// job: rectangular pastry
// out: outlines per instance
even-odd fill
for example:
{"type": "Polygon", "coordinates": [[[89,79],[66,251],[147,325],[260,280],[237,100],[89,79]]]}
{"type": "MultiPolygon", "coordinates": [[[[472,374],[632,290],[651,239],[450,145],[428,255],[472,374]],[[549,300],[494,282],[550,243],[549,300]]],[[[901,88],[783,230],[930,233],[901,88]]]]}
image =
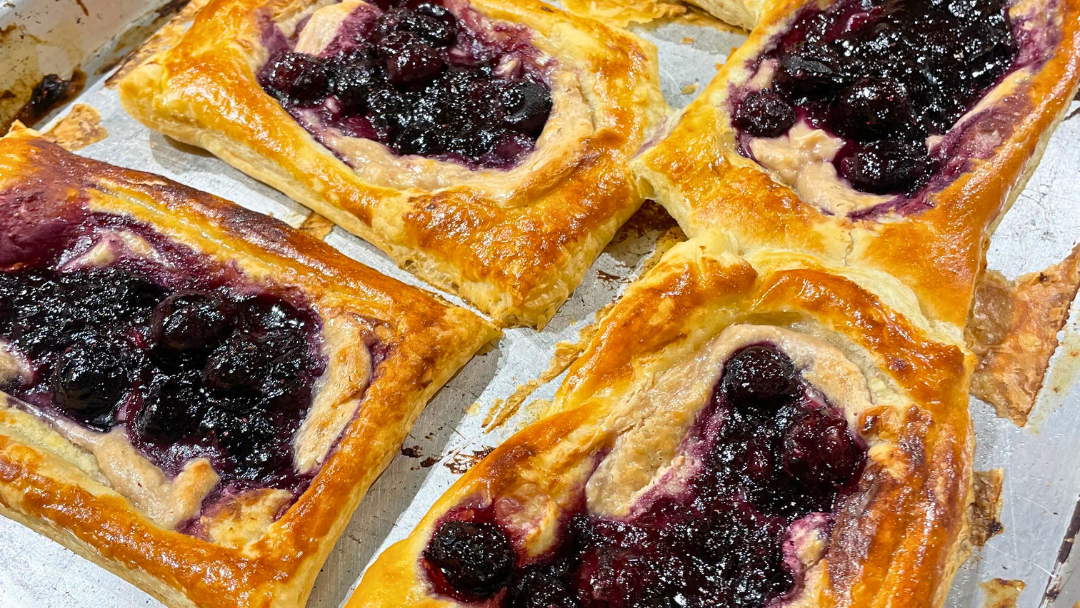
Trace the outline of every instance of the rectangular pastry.
{"type": "Polygon", "coordinates": [[[932,326],[910,291],[886,275],[825,264],[800,254],[764,250],[740,259],[720,231],[706,231],[674,248],[615,305],[563,382],[548,413],[495,450],[443,495],[408,538],[388,548],[368,569],[347,608],[465,607],[510,608],[712,608],[722,606],[786,608],[942,606],[956,568],[967,556],[973,440],[966,395],[974,360],[957,337],[932,326]]]}
{"type": "Polygon", "coordinates": [[[635,170],[653,186],[657,198],[691,235],[713,226],[727,230],[744,252],[761,247],[787,248],[889,273],[916,292],[932,318],[962,329],[991,230],[1019,194],[1080,85],[1080,3],[1075,0],[966,0],[951,2],[858,0],[741,2],[708,0],[703,6],[741,5],[755,15],[756,24],[747,42],[732,55],[700,97],[689,105],[663,140],[634,160],[635,170]]]}
{"type": "Polygon", "coordinates": [[[362,0],[215,0],[208,3],[181,38],[123,78],[118,89],[124,108],[144,124],[180,141],[202,147],[379,247],[399,264],[436,286],[463,297],[501,323],[542,326],[574,289],[606,243],[644,199],[628,163],[665,118],[654,47],[628,33],[570,15],[533,0],[362,0]]]}
{"type": "Polygon", "coordinates": [[[81,159],[19,127],[0,142],[0,512],[46,535],[177,608],[302,607],[322,563],[368,487],[392,459],[419,412],[436,391],[497,331],[477,316],[375,272],[275,220],[156,176],[81,159]]]}

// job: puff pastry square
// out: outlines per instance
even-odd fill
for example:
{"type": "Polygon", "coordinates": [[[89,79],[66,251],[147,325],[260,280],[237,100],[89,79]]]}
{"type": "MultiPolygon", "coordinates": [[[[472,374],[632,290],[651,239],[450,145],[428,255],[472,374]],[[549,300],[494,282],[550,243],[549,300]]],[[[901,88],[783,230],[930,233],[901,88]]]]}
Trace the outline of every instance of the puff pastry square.
{"type": "Polygon", "coordinates": [[[277,221],[159,177],[79,158],[19,127],[0,142],[0,288],[6,293],[0,312],[0,458],[0,512],[53,539],[175,607],[296,607],[304,604],[320,567],[369,485],[396,454],[413,421],[433,394],[497,331],[477,316],[377,273],[277,221]]]}
{"type": "MultiPolygon", "coordinates": [[[[372,126],[362,120],[345,131],[302,126],[294,115],[311,125],[325,119],[289,110],[260,85],[260,75],[282,48],[308,56],[285,70],[357,45],[364,50],[391,7],[423,3],[390,1],[214,0],[208,4],[181,39],[125,77],[118,86],[123,106],[142,123],[180,141],[203,147],[379,247],[401,265],[437,287],[460,295],[502,324],[543,325],[581,280],[585,271],[617,229],[643,202],[642,191],[627,164],[664,119],[667,110],[660,93],[655,48],[634,36],[529,0],[445,0],[422,10],[456,19],[457,45],[408,64],[410,73],[386,71],[387,79],[408,79],[452,55],[501,44],[501,56],[479,60],[497,79],[524,72],[550,91],[551,112],[532,150],[503,168],[461,162],[438,155],[399,155],[369,136],[372,126]]],[[[423,148],[469,116],[489,110],[483,103],[471,110],[462,110],[404,144],[395,139],[399,151],[423,148]]],[[[310,112],[337,112],[345,100],[339,94],[310,112]]],[[[398,83],[394,96],[413,85],[398,83]]],[[[437,28],[424,14],[424,28],[437,28]]],[[[407,104],[425,104],[425,94],[407,104]]],[[[401,35],[415,40],[412,30],[401,35]]]]}
{"type": "Polygon", "coordinates": [[[954,571],[965,557],[972,491],[972,438],[966,395],[974,360],[956,337],[931,326],[912,292],[882,272],[844,268],[801,254],[772,250],[738,258],[721,231],[705,231],[670,250],[614,307],[567,376],[546,416],[517,434],[459,480],[437,503],[408,538],[392,546],[371,566],[348,604],[349,608],[482,605],[503,608],[530,606],[942,606],[954,571]],[[769,361],[747,374],[745,352],[771,352],[771,361],[786,361],[799,383],[798,407],[764,399],[783,377],[769,361]],[[814,488],[834,488],[825,501],[814,488]]]}
{"type": "MultiPolygon", "coordinates": [[[[965,2],[959,10],[986,11],[989,16],[971,18],[973,31],[943,24],[934,35],[945,44],[1013,53],[1014,61],[974,97],[930,131],[910,136],[921,150],[918,162],[931,165],[886,194],[854,188],[844,164],[852,160],[850,146],[865,150],[878,145],[875,133],[839,137],[832,131],[838,123],[813,99],[793,110],[782,102],[762,114],[777,119],[775,134],[762,122],[758,137],[736,127],[737,113],[752,95],[789,89],[811,98],[823,92],[809,89],[820,75],[856,78],[856,85],[823,107],[855,117],[855,128],[902,114],[918,95],[939,95],[941,104],[959,103],[939,81],[917,91],[899,91],[895,74],[875,80],[877,67],[896,68],[905,59],[892,49],[870,66],[823,56],[844,47],[871,56],[874,44],[891,44],[884,33],[873,45],[868,40],[889,17],[880,2],[870,2],[861,13],[854,2],[712,2],[699,3],[723,17],[725,9],[745,12],[754,28],[745,44],[730,57],[701,96],[686,108],[662,141],[634,160],[634,169],[652,185],[656,197],[692,236],[714,226],[725,230],[743,251],[772,246],[801,251],[846,264],[885,271],[916,292],[930,318],[962,329],[991,229],[1019,194],[1038,161],[1050,135],[1076,93],[1080,75],[1080,4],[1074,1],[965,2]],[[845,46],[830,39],[832,29],[817,41],[816,19],[824,15],[838,23],[847,16],[845,46]]],[[[968,63],[939,71],[949,79],[977,79],[968,63]]],[[[921,13],[930,10],[914,1],[890,4],[921,13]]],[[[913,112],[913,122],[939,118],[913,112]]]]}

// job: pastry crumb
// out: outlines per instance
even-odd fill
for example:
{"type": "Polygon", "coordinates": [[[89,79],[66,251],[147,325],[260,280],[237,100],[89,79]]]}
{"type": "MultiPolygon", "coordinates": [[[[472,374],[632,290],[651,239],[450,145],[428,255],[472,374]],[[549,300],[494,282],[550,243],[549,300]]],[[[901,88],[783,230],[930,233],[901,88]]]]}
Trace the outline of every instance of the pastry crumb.
{"type": "Polygon", "coordinates": [[[1059,344],[1057,335],[1067,320],[1070,306],[1080,286],[1080,244],[1065,260],[1040,272],[1030,273],[1012,282],[996,271],[986,271],[976,288],[974,302],[965,333],[965,340],[979,360],[972,378],[971,392],[976,397],[992,405],[999,416],[1010,419],[1019,426],[1026,425],[1037,396],[1044,383],[1049,362],[1059,344]]]}
{"type": "Polygon", "coordinates": [[[1023,581],[997,578],[980,583],[980,587],[983,591],[985,599],[984,602],[984,608],[1016,608],[1018,597],[1026,585],[1023,581]]]}
{"type": "Polygon", "coordinates": [[[690,95],[695,93],[698,91],[699,85],[696,83],[692,83],[684,86],[681,91],[683,95],[690,95]]]}
{"type": "Polygon", "coordinates": [[[994,469],[987,471],[975,471],[974,476],[974,500],[972,504],[971,527],[971,541],[974,546],[981,547],[991,538],[1003,532],[1004,527],[1000,521],[1000,516],[1002,507],[1003,469],[994,469]]]}
{"type": "Polygon", "coordinates": [[[299,228],[300,231],[319,240],[323,240],[333,231],[334,223],[321,215],[312,211],[303,222],[299,228]]]}
{"type": "Polygon", "coordinates": [[[45,138],[72,152],[80,150],[92,144],[106,139],[108,135],[106,128],[101,124],[101,117],[98,111],[90,105],[78,103],[73,106],[68,114],[62,118],[50,129],[44,134],[45,138]]]}

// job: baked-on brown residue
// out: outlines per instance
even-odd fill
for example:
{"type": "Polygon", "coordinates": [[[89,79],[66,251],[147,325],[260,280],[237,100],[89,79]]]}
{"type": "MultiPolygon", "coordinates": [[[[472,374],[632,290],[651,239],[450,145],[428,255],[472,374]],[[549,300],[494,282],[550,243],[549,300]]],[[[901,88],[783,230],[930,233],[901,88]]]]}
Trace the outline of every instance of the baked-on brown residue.
{"type": "Polygon", "coordinates": [[[452,457],[443,464],[453,473],[459,475],[463,475],[471,468],[493,452],[495,448],[491,447],[485,447],[467,454],[462,452],[454,453],[452,457]]]}
{"type": "Polygon", "coordinates": [[[104,140],[109,135],[106,129],[101,123],[100,113],[94,108],[88,105],[79,103],[74,105],[68,114],[62,118],[48,131],[44,134],[45,138],[72,152],[82,149],[94,143],[104,140]]]}
{"type": "Polygon", "coordinates": [[[1008,418],[1019,426],[1025,425],[1044,380],[1050,359],[1058,345],[1057,335],[1067,320],[1070,305],[1080,285],[1080,245],[1065,260],[1040,272],[1030,273],[1010,282],[997,271],[987,271],[977,285],[974,302],[965,334],[966,342],[979,359],[972,381],[972,394],[992,405],[1000,416],[1008,418]]]}
{"type": "Polygon", "coordinates": [[[30,99],[20,110],[14,119],[32,127],[53,110],[77,96],[85,86],[86,76],[81,70],[75,69],[69,79],[64,79],[54,73],[43,76],[41,81],[33,88],[30,99]]]}
{"type": "Polygon", "coordinates": [[[976,471],[973,478],[974,488],[974,501],[972,505],[971,524],[971,542],[973,546],[978,547],[984,546],[989,539],[1005,530],[1000,521],[1000,516],[1002,505],[1002,491],[1004,474],[1002,469],[993,469],[988,471],[976,471]]]}
{"type": "Polygon", "coordinates": [[[984,608],[1016,608],[1018,597],[1026,585],[1023,581],[997,578],[980,583],[980,588],[983,590],[985,598],[984,603],[984,608]]]}

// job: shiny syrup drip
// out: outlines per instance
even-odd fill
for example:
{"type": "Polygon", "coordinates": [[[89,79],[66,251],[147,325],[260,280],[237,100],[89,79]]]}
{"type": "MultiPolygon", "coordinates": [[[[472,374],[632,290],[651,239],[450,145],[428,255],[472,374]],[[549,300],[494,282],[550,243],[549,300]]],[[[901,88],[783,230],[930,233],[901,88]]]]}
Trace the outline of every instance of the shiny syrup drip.
{"type": "Polygon", "coordinates": [[[863,443],[850,432],[841,413],[827,404],[799,378],[791,360],[770,345],[743,348],[729,359],[713,399],[690,432],[688,444],[709,446],[700,468],[683,491],[659,496],[627,520],[590,515],[583,506],[564,516],[553,551],[537,560],[521,560],[491,509],[460,509],[443,518],[424,553],[424,564],[437,593],[468,602],[491,601],[503,608],[673,608],[758,607],[797,591],[801,582],[785,558],[783,546],[794,523],[817,513],[826,534],[840,500],[854,492],[866,460],[863,443]]]}
{"type": "MultiPolygon", "coordinates": [[[[247,280],[235,270],[212,261],[142,225],[114,216],[97,213],[37,223],[49,238],[7,241],[0,265],[0,339],[23,360],[28,372],[0,383],[0,391],[97,432],[122,428],[138,451],[170,475],[176,475],[190,458],[207,458],[222,478],[221,492],[269,486],[299,492],[310,480],[294,470],[292,440],[311,405],[314,381],[325,371],[318,317],[295,294],[271,293],[247,280]],[[125,254],[102,266],[66,268],[102,231],[135,233],[153,246],[165,264],[125,254]]],[[[10,192],[0,197],[0,210],[28,205],[10,192]]],[[[1,226],[9,236],[19,226],[1,226]]]]}
{"type": "Polygon", "coordinates": [[[498,39],[485,38],[437,1],[382,0],[362,9],[346,20],[336,38],[317,56],[293,52],[289,44],[274,53],[259,73],[259,83],[304,125],[303,111],[315,111],[324,125],[340,130],[346,136],[375,140],[401,155],[418,155],[457,162],[476,168],[511,168],[533,150],[552,110],[551,91],[539,70],[528,61],[536,53],[525,33],[502,32],[498,39]]]}
{"type": "Polygon", "coordinates": [[[845,145],[834,160],[837,171],[858,191],[877,194],[914,194],[928,183],[943,161],[931,155],[926,138],[944,134],[1015,66],[1019,50],[1005,0],[841,0],[822,11],[804,10],[790,29],[762,59],[774,61],[777,67],[771,87],[749,93],[736,104],[733,124],[746,137],[778,137],[801,119],[844,140],[845,145]]]}

